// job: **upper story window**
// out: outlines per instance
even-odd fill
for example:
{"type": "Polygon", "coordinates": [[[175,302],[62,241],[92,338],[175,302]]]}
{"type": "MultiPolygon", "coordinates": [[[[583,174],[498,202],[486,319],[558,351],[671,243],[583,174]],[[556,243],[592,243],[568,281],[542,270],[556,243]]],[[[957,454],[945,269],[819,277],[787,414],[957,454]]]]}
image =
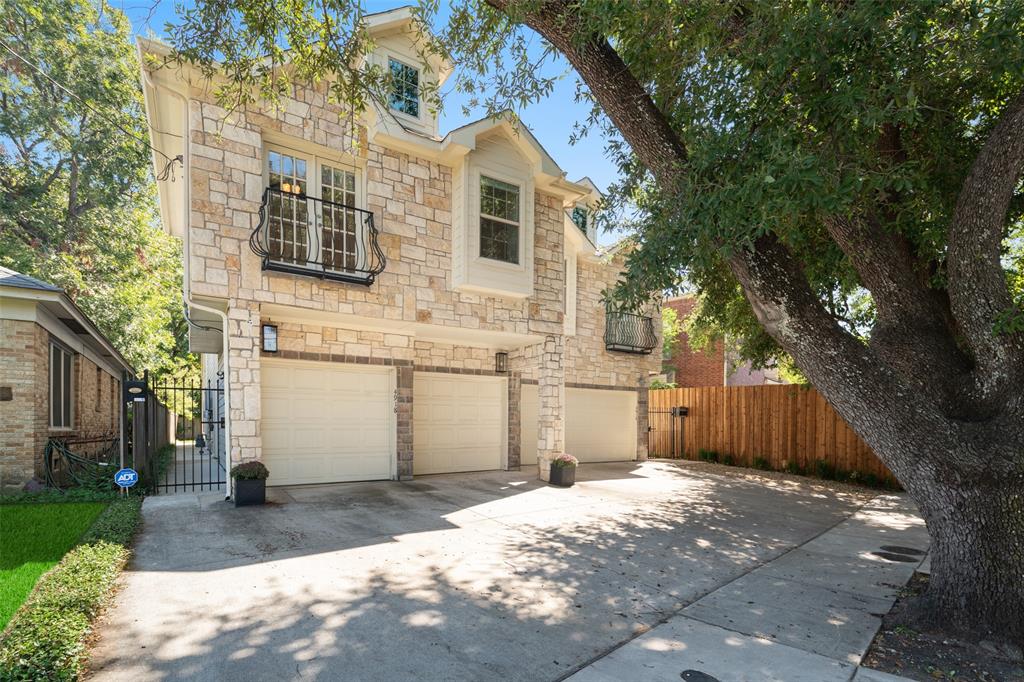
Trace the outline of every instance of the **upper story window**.
{"type": "Polygon", "coordinates": [[[571,216],[572,221],[581,231],[585,233],[587,232],[588,214],[586,208],[578,206],[573,208],[571,216]]]}
{"type": "Polygon", "coordinates": [[[480,257],[516,264],[519,264],[520,196],[520,188],[512,184],[484,176],[480,177],[480,257]]]}
{"type": "Polygon", "coordinates": [[[266,160],[268,191],[266,197],[264,221],[261,226],[268,262],[335,273],[363,272],[370,269],[373,247],[369,233],[369,212],[359,208],[360,196],[357,174],[354,169],[340,167],[333,161],[281,148],[268,148],[266,160]]]}
{"type": "Polygon", "coordinates": [[[419,70],[393,58],[389,58],[389,69],[392,81],[389,105],[392,110],[415,118],[419,118],[419,70]]]}
{"type": "Polygon", "coordinates": [[[51,343],[50,348],[50,427],[61,429],[70,429],[73,425],[73,353],[55,343],[51,343]]]}

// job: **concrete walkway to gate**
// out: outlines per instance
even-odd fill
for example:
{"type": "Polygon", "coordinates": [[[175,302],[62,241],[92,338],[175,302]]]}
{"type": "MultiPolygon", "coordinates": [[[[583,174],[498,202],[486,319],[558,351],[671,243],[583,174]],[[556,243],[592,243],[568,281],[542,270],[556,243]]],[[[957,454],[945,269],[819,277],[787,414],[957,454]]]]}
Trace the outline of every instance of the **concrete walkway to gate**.
{"type": "Polygon", "coordinates": [[[219,459],[211,455],[208,448],[201,449],[196,448],[193,441],[178,440],[175,445],[175,458],[169,465],[158,485],[158,494],[164,494],[224,491],[226,474],[219,459]]]}
{"type": "Polygon", "coordinates": [[[924,548],[921,524],[899,498],[837,492],[810,482],[716,474],[677,462],[582,465],[576,487],[562,490],[539,483],[530,471],[420,477],[409,483],[390,482],[272,489],[269,506],[234,509],[217,493],[151,497],[144,503],[144,526],[117,602],[101,622],[91,665],[96,680],[482,680],[560,680],[578,672],[582,679],[678,679],[687,668],[720,675],[720,680],[790,679],[754,654],[768,648],[812,658],[845,681],[855,673],[855,661],[910,565],[871,554],[885,544],[924,548]],[[729,673],[704,661],[677,657],[678,650],[723,658],[727,646],[744,655],[729,673]],[[625,658],[637,647],[661,659],[625,658]]]}

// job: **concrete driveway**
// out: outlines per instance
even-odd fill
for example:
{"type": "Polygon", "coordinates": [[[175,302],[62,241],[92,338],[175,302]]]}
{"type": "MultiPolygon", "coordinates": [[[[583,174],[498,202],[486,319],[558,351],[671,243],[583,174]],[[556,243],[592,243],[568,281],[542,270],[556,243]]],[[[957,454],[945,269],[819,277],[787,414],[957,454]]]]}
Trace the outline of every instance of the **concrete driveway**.
{"type": "Polygon", "coordinates": [[[538,483],[530,471],[421,477],[410,483],[389,482],[272,489],[268,507],[234,509],[217,494],[167,496],[146,499],[144,527],[117,603],[101,622],[92,662],[95,680],[236,680],[293,679],[354,680],[445,679],[558,680],[586,666],[705,595],[836,526],[857,511],[867,498],[785,480],[755,482],[662,461],[581,466],[576,487],[562,490],[538,483]]]}

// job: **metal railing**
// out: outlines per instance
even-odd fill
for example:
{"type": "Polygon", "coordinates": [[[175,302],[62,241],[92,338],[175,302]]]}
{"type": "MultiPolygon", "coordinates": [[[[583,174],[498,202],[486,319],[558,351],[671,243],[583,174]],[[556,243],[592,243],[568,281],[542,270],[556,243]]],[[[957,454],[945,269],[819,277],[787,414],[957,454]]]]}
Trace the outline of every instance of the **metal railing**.
{"type": "Polygon", "coordinates": [[[366,285],[370,285],[385,268],[386,260],[379,243],[372,212],[338,203],[268,187],[264,191],[259,214],[259,224],[250,236],[250,247],[262,260],[262,270],[276,271],[366,285]]]}
{"type": "Polygon", "coordinates": [[[606,350],[629,353],[642,354],[651,354],[657,345],[657,338],[652,318],[648,316],[611,310],[607,310],[604,339],[606,350]]]}

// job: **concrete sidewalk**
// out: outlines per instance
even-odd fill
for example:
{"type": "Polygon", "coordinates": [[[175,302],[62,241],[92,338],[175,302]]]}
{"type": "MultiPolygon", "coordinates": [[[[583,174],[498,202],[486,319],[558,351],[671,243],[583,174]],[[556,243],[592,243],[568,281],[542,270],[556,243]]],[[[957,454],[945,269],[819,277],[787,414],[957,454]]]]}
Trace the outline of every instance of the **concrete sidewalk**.
{"type": "Polygon", "coordinates": [[[903,496],[887,495],[877,498],[849,518],[804,543],[707,594],[671,618],[569,677],[574,682],[608,682],[621,679],[715,681],[728,682],[776,680],[788,682],[882,682],[906,679],[857,667],[901,588],[921,563],[928,544],[928,534],[910,502],[903,496]]]}

